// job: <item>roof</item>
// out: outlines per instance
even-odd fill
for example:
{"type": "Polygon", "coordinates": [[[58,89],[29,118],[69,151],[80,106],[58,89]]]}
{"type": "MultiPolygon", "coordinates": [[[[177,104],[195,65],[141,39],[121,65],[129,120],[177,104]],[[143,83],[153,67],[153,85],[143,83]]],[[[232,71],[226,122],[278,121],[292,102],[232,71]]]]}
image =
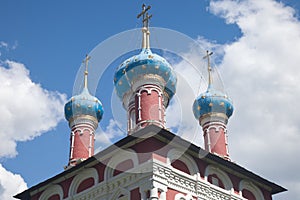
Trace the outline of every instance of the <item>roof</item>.
{"type": "Polygon", "coordinates": [[[186,153],[187,152],[193,155],[204,155],[200,158],[207,162],[216,164],[221,167],[225,170],[240,177],[242,176],[252,180],[253,181],[265,186],[270,189],[271,194],[276,194],[288,190],[281,186],[269,181],[242,167],[237,164],[210,153],[203,149],[187,141],[167,130],[162,128],[155,125],[150,125],[120,140],[114,144],[108,147],[102,151],[73,167],[66,170],[61,173],[38,184],[14,196],[15,198],[22,199],[30,199],[30,193],[34,191],[42,191],[44,187],[51,183],[55,182],[56,183],[66,179],[72,176],[81,169],[92,166],[105,158],[105,156],[118,149],[119,148],[127,148],[148,138],[153,137],[165,142],[172,142],[174,144],[182,146],[187,147],[186,153]]]}

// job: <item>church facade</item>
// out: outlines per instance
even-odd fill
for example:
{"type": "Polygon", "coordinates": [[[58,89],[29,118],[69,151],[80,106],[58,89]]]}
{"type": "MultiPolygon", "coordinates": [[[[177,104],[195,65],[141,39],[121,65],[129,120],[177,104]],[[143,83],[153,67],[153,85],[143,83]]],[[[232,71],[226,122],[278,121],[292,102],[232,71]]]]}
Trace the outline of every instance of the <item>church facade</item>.
{"type": "Polygon", "coordinates": [[[137,16],[142,18],[142,47],[139,54],[125,60],[116,70],[114,78],[114,83],[117,94],[121,100],[128,117],[128,135],[124,138],[100,152],[94,155],[94,134],[103,116],[103,107],[100,101],[88,92],[88,64],[89,56],[85,58],[84,86],[81,93],[71,98],[65,106],[65,116],[71,129],[70,140],[70,155],[68,165],[63,172],[16,195],[15,198],[23,200],[85,200],[89,199],[118,200],[223,200],[272,200],[272,195],[286,191],[286,189],[261,177],[231,161],[228,151],[227,132],[227,123],[233,112],[233,104],[228,96],[214,88],[211,74],[210,57],[212,53],[208,51],[204,58],[207,59],[208,79],[208,89],[197,97],[191,107],[196,118],[203,130],[204,145],[203,149],[167,130],[166,124],[165,113],[170,101],[175,94],[177,81],[176,73],[166,59],[152,52],[150,48],[150,34],[148,22],[152,16],[148,14],[150,7],[143,6],[142,12],[137,16]]]}

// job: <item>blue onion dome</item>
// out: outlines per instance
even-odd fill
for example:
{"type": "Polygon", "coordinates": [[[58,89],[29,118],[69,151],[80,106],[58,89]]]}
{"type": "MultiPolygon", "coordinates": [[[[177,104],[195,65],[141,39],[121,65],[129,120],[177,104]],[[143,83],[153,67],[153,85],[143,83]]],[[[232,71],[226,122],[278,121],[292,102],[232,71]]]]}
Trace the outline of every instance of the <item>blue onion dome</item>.
{"type": "Polygon", "coordinates": [[[121,100],[128,94],[132,93],[132,85],[142,79],[144,84],[151,84],[155,83],[162,87],[167,98],[169,100],[173,97],[176,91],[176,87],[177,79],[176,75],[173,69],[169,63],[162,57],[154,53],[148,48],[143,48],[139,54],[132,57],[124,61],[117,69],[114,76],[114,83],[116,90],[117,94],[121,100]]]}
{"type": "Polygon", "coordinates": [[[206,92],[199,95],[194,102],[193,107],[193,112],[196,119],[198,120],[203,116],[207,114],[211,114],[216,113],[224,114],[228,119],[233,113],[233,106],[232,102],[227,95],[209,86],[209,87],[206,92]]]}
{"type": "Polygon", "coordinates": [[[91,116],[97,119],[98,123],[102,118],[103,114],[103,107],[100,101],[95,97],[91,95],[86,87],[84,87],[82,92],[78,95],[75,96],[70,99],[70,101],[65,104],[65,119],[69,121],[77,117],[85,115],[91,116]]]}

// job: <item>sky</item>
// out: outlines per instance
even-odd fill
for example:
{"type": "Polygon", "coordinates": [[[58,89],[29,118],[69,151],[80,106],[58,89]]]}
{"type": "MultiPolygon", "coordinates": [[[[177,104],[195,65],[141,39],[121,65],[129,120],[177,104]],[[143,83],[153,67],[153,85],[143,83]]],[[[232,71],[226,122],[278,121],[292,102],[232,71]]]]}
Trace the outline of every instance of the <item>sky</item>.
{"type": "Polygon", "coordinates": [[[103,102],[105,112],[96,134],[96,147],[98,151],[126,136],[125,113],[113,90],[113,74],[118,65],[130,55],[140,44],[141,36],[136,28],[141,26],[141,21],[135,18],[140,11],[142,3],[151,4],[152,19],[149,26],[159,27],[151,32],[153,47],[166,49],[165,57],[171,62],[178,77],[177,92],[167,111],[167,125],[177,134],[198,145],[203,146],[202,132],[190,109],[195,98],[198,94],[205,91],[206,73],[203,58],[206,48],[214,52],[212,63],[221,78],[216,78],[233,101],[235,111],[228,124],[229,148],[231,159],[238,164],[263,177],[288,189],[288,191],[274,196],[275,200],[297,199],[300,195],[299,155],[300,151],[300,117],[299,112],[300,80],[297,76],[300,72],[300,20],[299,16],[300,2],[296,0],[214,0],[166,1],[91,0],[87,1],[32,1],[0,0],[0,114],[0,142],[0,199],[11,200],[12,196],[61,172],[68,161],[70,131],[67,122],[64,118],[63,108],[68,99],[82,86],[82,61],[87,53],[91,55],[90,70],[91,91],[103,102]],[[176,60],[169,51],[185,58],[176,60]],[[189,41],[194,41],[197,45],[187,45],[189,41]],[[168,44],[168,38],[173,38],[172,42],[168,44]],[[115,58],[110,61],[104,58],[115,58]]]}

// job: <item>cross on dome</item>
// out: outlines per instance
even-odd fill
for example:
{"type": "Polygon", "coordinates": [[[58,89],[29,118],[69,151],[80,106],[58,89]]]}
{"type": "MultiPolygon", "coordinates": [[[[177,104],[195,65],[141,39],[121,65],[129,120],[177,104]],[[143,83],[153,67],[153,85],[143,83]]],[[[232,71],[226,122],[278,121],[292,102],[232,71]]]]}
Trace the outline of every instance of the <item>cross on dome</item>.
{"type": "Polygon", "coordinates": [[[148,14],[148,10],[152,7],[150,6],[149,5],[146,9],[146,5],[144,3],[142,6],[142,12],[137,15],[137,18],[140,18],[142,15],[142,20],[143,26],[142,31],[143,35],[142,42],[142,49],[150,49],[150,36],[149,25],[149,21],[152,16],[148,14]]]}
{"type": "Polygon", "coordinates": [[[87,84],[88,80],[87,82],[88,70],[88,63],[91,58],[88,54],[87,54],[84,60],[82,61],[85,65],[84,80],[84,88],[87,88],[87,84]]]}
{"type": "Polygon", "coordinates": [[[209,52],[207,49],[206,54],[203,58],[203,59],[207,59],[207,63],[208,75],[208,86],[209,88],[212,84],[212,69],[210,63],[210,57],[213,53],[214,52],[209,52]]]}
{"type": "Polygon", "coordinates": [[[151,7],[152,6],[148,6],[147,9],[145,4],[143,4],[142,7],[142,12],[137,15],[137,18],[140,18],[142,16],[143,27],[148,29],[149,27],[149,21],[152,16],[153,15],[149,15],[148,12],[148,11],[151,7]]]}

